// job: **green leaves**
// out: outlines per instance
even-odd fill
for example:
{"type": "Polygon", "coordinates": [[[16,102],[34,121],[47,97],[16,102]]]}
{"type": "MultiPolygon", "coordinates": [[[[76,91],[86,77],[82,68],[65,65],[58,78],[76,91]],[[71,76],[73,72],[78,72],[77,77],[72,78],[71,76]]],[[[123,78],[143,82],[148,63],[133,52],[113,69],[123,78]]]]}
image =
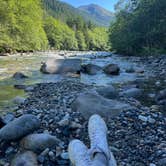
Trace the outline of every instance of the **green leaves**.
{"type": "Polygon", "coordinates": [[[166,1],[164,0],[134,0],[134,2],[133,6],[130,6],[130,13],[128,10],[129,8],[118,11],[117,16],[116,22],[111,26],[109,32],[110,32],[110,36],[109,38],[112,45],[112,48],[120,53],[131,55],[136,54],[155,54],[162,53],[166,52],[166,1]]]}

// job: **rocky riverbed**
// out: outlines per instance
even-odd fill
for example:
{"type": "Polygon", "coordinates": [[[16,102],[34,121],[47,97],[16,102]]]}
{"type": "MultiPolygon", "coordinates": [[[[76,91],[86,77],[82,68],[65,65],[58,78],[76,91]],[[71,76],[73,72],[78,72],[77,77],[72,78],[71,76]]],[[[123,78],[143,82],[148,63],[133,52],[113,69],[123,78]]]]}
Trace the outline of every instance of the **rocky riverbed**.
{"type": "Polygon", "coordinates": [[[124,57],[118,56],[121,58],[120,63],[116,54],[111,62],[109,57],[104,58],[101,56],[88,54],[88,56],[80,55],[77,57],[89,58],[84,64],[91,63],[99,67],[84,67],[81,75],[77,73],[68,75],[55,82],[45,83],[39,83],[31,85],[25,85],[20,88],[26,91],[27,98],[16,97],[17,106],[13,108],[13,112],[6,112],[1,116],[0,123],[0,165],[4,166],[12,165],[16,165],[25,159],[30,161],[34,165],[52,166],[54,165],[65,166],[70,165],[67,148],[69,143],[72,139],[77,138],[89,145],[89,141],[87,131],[87,126],[88,118],[91,114],[96,113],[102,114],[106,121],[108,126],[108,139],[110,147],[116,158],[118,165],[123,166],[166,166],[166,122],[165,110],[166,100],[166,79],[166,60],[165,56],[157,57],[140,58],[134,57],[124,57]],[[103,73],[102,68],[111,63],[117,64],[121,70],[113,67],[117,72],[108,76],[103,73]],[[18,132],[18,125],[22,126],[18,132]],[[130,61],[130,66],[126,61],[130,61]],[[107,116],[103,113],[106,112],[107,116]]]}

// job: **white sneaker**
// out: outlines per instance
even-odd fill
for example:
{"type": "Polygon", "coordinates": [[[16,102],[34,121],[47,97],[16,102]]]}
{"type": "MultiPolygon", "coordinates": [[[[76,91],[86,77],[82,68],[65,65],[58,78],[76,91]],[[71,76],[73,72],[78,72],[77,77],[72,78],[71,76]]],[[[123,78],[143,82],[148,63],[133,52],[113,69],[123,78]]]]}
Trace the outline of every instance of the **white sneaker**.
{"type": "Polygon", "coordinates": [[[69,156],[70,160],[74,166],[91,166],[90,156],[89,155],[87,147],[80,141],[78,140],[74,140],[70,142],[68,150],[69,152],[69,156]]]}
{"type": "Polygon", "coordinates": [[[103,119],[98,115],[94,115],[90,117],[88,125],[88,131],[91,143],[91,155],[93,159],[96,153],[103,153],[105,156],[109,166],[115,166],[117,165],[114,157],[109,148],[107,140],[107,127],[103,119]]]}

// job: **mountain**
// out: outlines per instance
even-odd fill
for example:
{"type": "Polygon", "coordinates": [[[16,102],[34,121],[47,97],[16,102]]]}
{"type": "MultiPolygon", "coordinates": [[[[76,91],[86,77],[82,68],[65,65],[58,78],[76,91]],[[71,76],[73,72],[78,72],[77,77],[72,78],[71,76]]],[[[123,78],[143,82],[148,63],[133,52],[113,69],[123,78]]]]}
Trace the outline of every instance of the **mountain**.
{"type": "Polygon", "coordinates": [[[65,22],[69,19],[75,19],[79,17],[83,19],[87,22],[90,21],[95,24],[99,26],[109,26],[112,19],[114,19],[114,14],[111,12],[97,5],[93,4],[85,6],[81,6],[78,8],[76,8],[69,4],[62,1],[56,0],[43,0],[44,7],[47,12],[48,13],[54,17],[61,20],[65,22]]]}
{"type": "Polygon", "coordinates": [[[90,19],[96,22],[94,23],[97,23],[97,25],[108,26],[111,24],[109,23],[115,19],[115,17],[114,13],[111,12],[98,5],[94,4],[89,4],[91,5],[87,5],[78,7],[79,10],[83,12],[81,14],[85,19],[87,14],[88,15],[92,18],[90,19]]]}

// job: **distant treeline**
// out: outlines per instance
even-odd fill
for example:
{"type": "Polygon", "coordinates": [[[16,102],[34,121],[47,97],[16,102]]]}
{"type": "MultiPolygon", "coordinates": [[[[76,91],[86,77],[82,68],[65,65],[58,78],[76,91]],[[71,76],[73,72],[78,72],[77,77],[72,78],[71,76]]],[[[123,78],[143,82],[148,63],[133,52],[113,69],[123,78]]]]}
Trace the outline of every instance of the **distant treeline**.
{"type": "Polygon", "coordinates": [[[44,3],[44,1],[38,0],[0,0],[0,52],[26,51],[40,50],[51,49],[76,50],[108,50],[108,34],[107,29],[102,27],[98,27],[94,25],[90,22],[86,22],[82,17],[76,14],[72,16],[70,13],[66,13],[60,8],[58,15],[50,12],[56,5],[57,0],[48,0],[53,3],[50,7],[50,3],[44,3]]]}
{"type": "Polygon", "coordinates": [[[130,55],[144,55],[159,54],[166,53],[166,0],[129,0],[127,4],[125,0],[121,0],[116,4],[117,13],[115,24],[110,27],[110,37],[109,37],[112,48],[113,49],[120,53],[130,55]]]}

